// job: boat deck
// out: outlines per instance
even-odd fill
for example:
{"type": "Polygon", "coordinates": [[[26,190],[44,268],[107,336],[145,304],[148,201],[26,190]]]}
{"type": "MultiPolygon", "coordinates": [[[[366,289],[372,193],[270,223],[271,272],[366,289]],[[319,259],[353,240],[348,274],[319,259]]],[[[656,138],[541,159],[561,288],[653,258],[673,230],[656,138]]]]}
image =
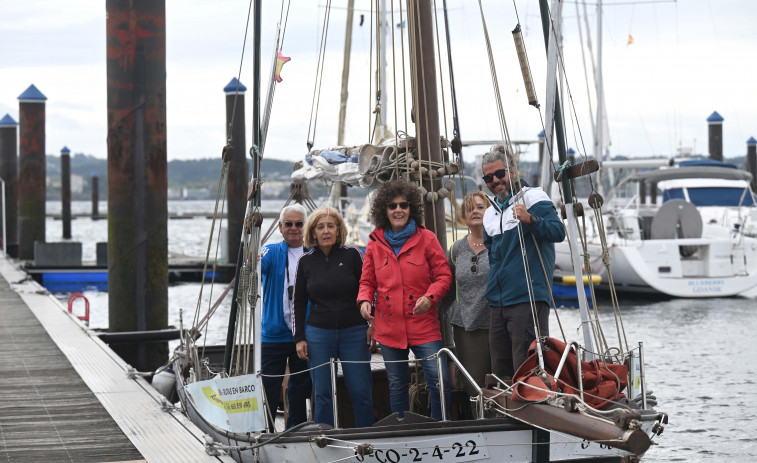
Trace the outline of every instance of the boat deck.
{"type": "Polygon", "coordinates": [[[127,374],[129,367],[104,343],[89,333],[86,327],[64,310],[58,301],[0,253],[0,386],[4,399],[0,404],[0,460],[11,462],[207,462],[232,461],[228,456],[212,457],[205,453],[201,432],[177,411],[162,411],[161,396],[142,378],[130,379],[127,374]]]}

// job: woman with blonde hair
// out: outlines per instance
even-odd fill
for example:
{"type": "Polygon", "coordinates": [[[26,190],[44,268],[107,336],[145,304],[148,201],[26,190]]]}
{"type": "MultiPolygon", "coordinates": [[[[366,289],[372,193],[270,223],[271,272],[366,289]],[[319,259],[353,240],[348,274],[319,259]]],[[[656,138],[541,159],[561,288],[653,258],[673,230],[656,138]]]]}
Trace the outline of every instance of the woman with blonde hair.
{"type": "MultiPolygon", "coordinates": [[[[448,319],[453,328],[456,354],[465,368],[479,386],[484,386],[485,375],[491,371],[491,363],[489,349],[489,330],[491,315],[486,295],[489,267],[488,251],[484,245],[483,221],[484,213],[491,203],[485,193],[478,191],[465,196],[462,206],[462,216],[469,229],[469,234],[453,243],[447,255],[454,278],[452,287],[444,300],[443,305],[447,311],[448,319]]],[[[471,384],[465,383],[464,387],[467,393],[472,396],[477,395],[471,384]]]]}
{"type": "Polygon", "coordinates": [[[334,208],[324,207],[313,212],[308,218],[304,232],[306,246],[312,249],[301,257],[297,266],[294,293],[294,339],[298,356],[310,363],[315,399],[314,422],[334,425],[331,374],[328,364],[331,358],[341,360],[344,380],[353,406],[356,427],[371,426],[374,422],[370,360],[370,350],[373,340],[373,328],[368,326],[355,305],[362,272],[362,256],[356,247],[344,246],[347,229],[343,219],[334,208]]]}

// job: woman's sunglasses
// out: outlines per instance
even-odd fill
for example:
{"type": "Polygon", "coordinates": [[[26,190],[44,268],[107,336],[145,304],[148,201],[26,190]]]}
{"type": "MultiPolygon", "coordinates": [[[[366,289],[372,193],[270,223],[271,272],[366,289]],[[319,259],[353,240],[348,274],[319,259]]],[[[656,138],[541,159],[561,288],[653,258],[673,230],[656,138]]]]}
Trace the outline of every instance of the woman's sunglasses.
{"type": "Polygon", "coordinates": [[[409,202],[405,201],[397,203],[395,202],[391,202],[387,204],[388,209],[393,210],[394,210],[398,207],[404,210],[409,208],[409,202]]]}
{"type": "Polygon", "coordinates": [[[477,254],[472,257],[471,261],[473,265],[471,267],[471,271],[473,274],[477,274],[478,264],[478,254],[477,254]]]}
{"type": "Polygon", "coordinates": [[[290,228],[293,226],[294,226],[297,228],[301,228],[304,226],[304,222],[302,221],[293,222],[289,221],[286,221],[283,223],[285,227],[290,228]]]}
{"type": "Polygon", "coordinates": [[[503,179],[507,177],[507,170],[505,169],[499,169],[492,174],[488,174],[483,176],[483,180],[487,183],[491,183],[494,179],[495,176],[500,179],[503,179]]]}

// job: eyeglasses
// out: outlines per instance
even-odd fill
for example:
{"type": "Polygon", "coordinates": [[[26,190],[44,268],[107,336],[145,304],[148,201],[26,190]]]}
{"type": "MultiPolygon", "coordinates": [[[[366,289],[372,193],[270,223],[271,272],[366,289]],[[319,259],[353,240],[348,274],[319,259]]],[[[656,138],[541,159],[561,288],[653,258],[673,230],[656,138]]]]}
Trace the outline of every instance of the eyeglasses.
{"type": "Polygon", "coordinates": [[[471,261],[473,265],[471,267],[471,271],[473,274],[477,274],[478,264],[478,254],[477,254],[472,257],[471,261]]]}
{"type": "Polygon", "coordinates": [[[495,176],[500,179],[503,179],[507,177],[507,169],[499,169],[492,174],[488,174],[483,176],[482,179],[487,183],[491,183],[494,179],[495,176]]]}
{"type": "Polygon", "coordinates": [[[285,221],[283,224],[285,227],[290,228],[293,226],[294,226],[297,228],[303,228],[304,224],[304,222],[302,221],[293,222],[289,221],[285,221]]]}
{"type": "Polygon", "coordinates": [[[404,210],[409,208],[410,204],[406,201],[402,201],[404,202],[394,203],[396,202],[391,202],[387,204],[388,209],[393,210],[394,210],[398,207],[404,210]]]}

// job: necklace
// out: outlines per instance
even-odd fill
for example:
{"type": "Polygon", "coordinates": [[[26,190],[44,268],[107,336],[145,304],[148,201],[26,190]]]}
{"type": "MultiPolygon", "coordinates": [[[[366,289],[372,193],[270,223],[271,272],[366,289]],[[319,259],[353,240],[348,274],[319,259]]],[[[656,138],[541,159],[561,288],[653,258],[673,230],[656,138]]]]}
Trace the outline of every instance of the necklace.
{"type": "Polygon", "coordinates": [[[472,246],[476,247],[480,247],[484,245],[484,243],[483,242],[479,243],[476,243],[474,242],[472,237],[469,237],[469,242],[472,246]]]}

